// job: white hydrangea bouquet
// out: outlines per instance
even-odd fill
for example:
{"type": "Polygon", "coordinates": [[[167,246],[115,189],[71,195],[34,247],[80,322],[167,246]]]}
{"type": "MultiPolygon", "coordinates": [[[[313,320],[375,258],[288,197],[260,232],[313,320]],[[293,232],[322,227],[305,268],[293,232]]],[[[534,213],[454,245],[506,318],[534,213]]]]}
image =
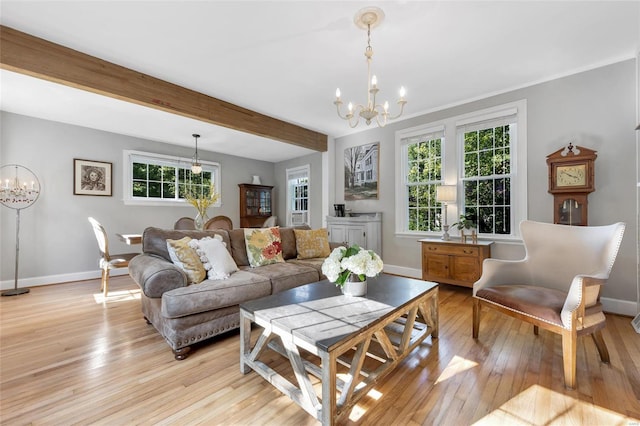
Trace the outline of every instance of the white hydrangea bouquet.
{"type": "Polygon", "coordinates": [[[380,257],[374,252],[370,250],[365,250],[357,245],[353,245],[347,248],[343,246],[335,248],[327,259],[323,262],[322,271],[329,281],[334,282],[336,286],[342,287],[347,280],[353,281],[350,276],[357,276],[360,281],[365,281],[367,277],[375,277],[383,270],[383,263],[380,257]]]}

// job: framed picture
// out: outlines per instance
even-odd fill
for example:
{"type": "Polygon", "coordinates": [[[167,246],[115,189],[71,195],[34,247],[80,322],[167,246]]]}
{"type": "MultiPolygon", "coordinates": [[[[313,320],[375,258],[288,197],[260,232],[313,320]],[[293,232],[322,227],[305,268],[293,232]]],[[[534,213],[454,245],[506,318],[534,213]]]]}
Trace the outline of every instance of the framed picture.
{"type": "Polygon", "coordinates": [[[378,199],[379,152],[379,142],[377,142],[344,149],[344,200],[352,200],[378,199]]]}
{"type": "Polygon", "coordinates": [[[79,159],[74,159],[74,195],[81,195],[112,196],[112,163],[79,159]]]}

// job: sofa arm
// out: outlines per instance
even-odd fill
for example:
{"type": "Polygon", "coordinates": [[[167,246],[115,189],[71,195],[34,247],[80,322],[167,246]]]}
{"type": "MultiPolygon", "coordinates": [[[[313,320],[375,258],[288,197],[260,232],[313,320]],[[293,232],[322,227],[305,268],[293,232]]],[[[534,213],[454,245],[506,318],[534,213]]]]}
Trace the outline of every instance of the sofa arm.
{"type": "Polygon", "coordinates": [[[152,298],[160,298],[164,292],[178,288],[187,286],[188,282],[186,274],[178,267],[172,263],[160,257],[147,254],[140,254],[129,261],[129,274],[138,285],[146,296],[152,298]]]}

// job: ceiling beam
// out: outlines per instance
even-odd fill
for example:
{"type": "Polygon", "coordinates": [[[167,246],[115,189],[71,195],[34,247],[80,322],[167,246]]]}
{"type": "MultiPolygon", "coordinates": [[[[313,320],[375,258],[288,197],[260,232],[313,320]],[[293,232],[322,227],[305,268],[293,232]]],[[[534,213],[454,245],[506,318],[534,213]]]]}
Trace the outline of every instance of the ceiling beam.
{"type": "Polygon", "coordinates": [[[0,68],[50,81],[140,105],[176,114],[232,129],[318,151],[327,151],[327,135],[298,126],[153,77],[103,60],[31,35],[0,25],[0,68]]]}

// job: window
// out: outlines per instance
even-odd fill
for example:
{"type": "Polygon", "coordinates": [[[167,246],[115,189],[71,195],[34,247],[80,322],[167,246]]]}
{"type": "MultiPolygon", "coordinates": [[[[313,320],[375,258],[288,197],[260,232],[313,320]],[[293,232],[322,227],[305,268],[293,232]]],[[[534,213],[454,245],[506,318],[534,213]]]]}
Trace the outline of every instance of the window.
{"type": "Polygon", "coordinates": [[[437,231],[441,229],[441,213],[440,204],[435,201],[436,187],[442,183],[442,146],[444,142],[444,134],[442,128],[432,129],[418,130],[400,139],[404,167],[403,176],[404,181],[403,190],[403,204],[405,206],[404,219],[407,231],[437,231]]]}
{"type": "Polygon", "coordinates": [[[518,237],[518,223],[526,218],[527,207],[526,156],[526,99],[511,103],[455,117],[450,117],[438,122],[396,132],[396,169],[401,172],[397,174],[396,187],[396,235],[441,235],[441,205],[435,201],[436,186],[443,184],[456,184],[458,188],[458,202],[449,205],[449,225],[462,213],[477,224],[480,236],[505,239],[518,237]],[[456,135],[456,138],[448,138],[444,135],[456,135]]]}
{"type": "MultiPolygon", "coordinates": [[[[196,175],[191,173],[191,160],[149,153],[125,150],[124,154],[123,183],[124,201],[128,204],[163,205],[184,203],[184,196],[187,191],[197,196],[208,196],[212,188],[218,192],[220,167],[217,163],[201,161],[203,168],[203,173],[196,175]]],[[[220,198],[215,205],[220,206],[220,198]]]]}
{"type": "Polygon", "coordinates": [[[463,155],[462,183],[464,195],[463,206],[464,215],[474,221],[477,225],[479,234],[511,234],[511,144],[516,134],[517,121],[514,115],[458,127],[458,136],[461,140],[463,155]]]}
{"type": "Polygon", "coordinates": [[[296,226],[310,223],[309,212],[309,187],[310,165],[303,166],[286,170],[287,188],[287,226],[296,226]]]}

